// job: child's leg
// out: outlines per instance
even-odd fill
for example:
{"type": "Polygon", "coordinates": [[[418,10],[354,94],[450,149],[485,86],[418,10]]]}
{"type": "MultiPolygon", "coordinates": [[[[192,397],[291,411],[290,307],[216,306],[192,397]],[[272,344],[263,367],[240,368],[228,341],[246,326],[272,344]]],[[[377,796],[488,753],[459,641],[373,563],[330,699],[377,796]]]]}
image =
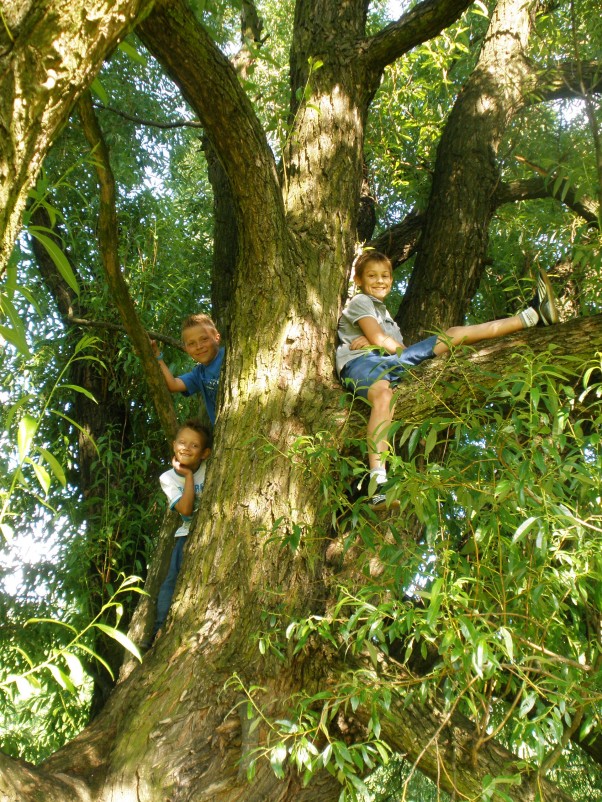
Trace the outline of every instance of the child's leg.
{"type": "Polygon", "coordinates": [[[368,388],[367,398],[371,405],[371,411],[367,427],[368,458],[371,474],[381,478],[382,483],[386,478],[384,459],[382,455],[389,450],[388,435],[392,419],[393,393],[389,381],[383,380],[378,380],[368,388]]]}
{"type": "Polygon", "coordinates": [[[448,351],[450,347],[462,344],[472,344],[482,340],[497,338],[524,330],[524,325],[521,317],[517,315],[507,318],[473,325],[452,327],[445,331],[445,340],[438,340],[434,348],[435,355],[440,355],[448,351]]]}
{"type": "Polygon", "coordinates": [[[184,544],[187,539],[186,536],[176,537],[174,547],[172,553],[168,572],[161,586],[157,599],[156,619],[153,632],[153,638],[165,622],[168,614],[175,588],[177,578],[182,564],[184,544]]]}
{"type": "Polygon", "coordinates": [[[507,318],[474,325],[452,327],[445,332],[446,340],[439,340],[434,348],[434,354],[439,355],[448,351],[450,346],[461,344],[470,344],[483,340],[505,336],[535,325],[543,325],[547,326],[558,322],[558,313],[556,308],[553,290],[548,277],[544,270],[540,268],[535,295],[529,306],[517,315],[507,318]]]}

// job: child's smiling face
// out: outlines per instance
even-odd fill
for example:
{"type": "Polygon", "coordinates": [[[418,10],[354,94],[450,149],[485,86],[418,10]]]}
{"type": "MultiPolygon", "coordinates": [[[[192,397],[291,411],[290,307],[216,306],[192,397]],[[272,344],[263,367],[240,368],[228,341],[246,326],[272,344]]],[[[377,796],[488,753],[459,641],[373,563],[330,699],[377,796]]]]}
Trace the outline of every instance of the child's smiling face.
{"type": "Polygon", "coordinates": [[[220,335],[214,327],[204,323],[188,327],[182,332],[183,343],[186,351],[196,362],[206,365],[213,361],[219,352],[220,335]]]}
{"type": "Polygon", "coordinates": [[[356,276],[354,280],[363,293],[382,301],[389,293],[392,287],[393,280],[390,266],[387,262],[374,261],[370,261],[364,264],[361,276],[356,276]]]}
{"type": "Polygon", "coordinates": [[[207,446],[204,435],[191,428],[184,427],[179,430],[173,443],[173,448],[174,456],[179,465],[190,469],[196,471],[203,460],[207,458],[210,450],[207,446]]]}

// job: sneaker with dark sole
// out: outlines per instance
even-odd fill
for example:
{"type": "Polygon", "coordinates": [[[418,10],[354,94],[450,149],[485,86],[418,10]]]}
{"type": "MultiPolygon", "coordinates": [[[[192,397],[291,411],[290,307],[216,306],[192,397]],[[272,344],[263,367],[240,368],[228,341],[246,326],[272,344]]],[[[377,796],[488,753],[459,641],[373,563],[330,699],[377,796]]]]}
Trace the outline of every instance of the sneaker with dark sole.
{"type": "Polygon", "coordinates": [[[395,499],[388,503],[387,498],[385,494],[380,493],[372,496],[368,501],[368,505],[371,510],[377,511],[385,509],[395,509],[399,508],[400,504],[399,500],[395,499]]]}
{"type": "Polygon", "coordinates": [[[555,299],[553,289],[546,272],[540,267],[537,283],[537,288],[535,296],[530,304],[537,312],[539,316],[539,325],[547,326],[552,325],[557,323],[559,319],[558,312],[555,305],[555,299]]]}

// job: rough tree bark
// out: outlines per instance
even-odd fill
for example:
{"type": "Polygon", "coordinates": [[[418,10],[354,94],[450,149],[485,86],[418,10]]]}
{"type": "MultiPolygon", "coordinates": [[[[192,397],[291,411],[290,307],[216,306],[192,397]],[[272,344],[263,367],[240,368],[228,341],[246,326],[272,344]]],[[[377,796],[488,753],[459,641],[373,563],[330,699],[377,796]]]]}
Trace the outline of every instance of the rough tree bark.
{"type": "MultiPolygon", "coordinates": [[[[252,731],[239,704],[245,699],[228,682],[236,673],[244,686],[259,685],[257,700],[267,717],[286,717],[289,699],[297,691],[316,692],[341,672],[339,650],[293,656],[284,662],[257,650],[253,637],[269,612],[281,619],[323,610],[329,596],[322,574],[325,531],[319,510],[319,475],[310,478],[285,456],[295,437],[326,429],[338,432],[340,391],[334,386],[332,356],[334,333],[348,264],[352,254],[362,176],[363,125],[385,65],[455,20],[469,2],[427,0],[373,38],[365,37],[366,1],[299,0],[296,8],[291,64],[292,96],[309,81],[308,101],[292,105],[292,127],[282,184],[263,133],[233,69],[181,1],[160,0],[139,28],[143,41],[166,68],[198,114],[227,177],[235,204],[239,244],[231,303],[231,326],[214,450],[219,456],[208,474],[202,508],[187,547],[186,559],[164,636],[114,691],[101,715],[86,730],[37,769],[3,761],[2,791],[8,800],[33,800],[41,788],[47,801],[136,799],[142,802],[208,800],[330,800],[339,797],[338,781],[324,770],[304,789],[299,774],[287,768],[285,779],[279,781],[266,761],[259,762],[255,779],[249,786],[243,769],[254,748],[266,746],[270,728],[262,722],[252,731]],[[296,553],[281,549],[272,533],[289,534],[298,521],[307,535],[296,553]],[[309,58],[323,60],[323,67],[310,76],[309,58]]],[[[435,706],[425,711],[398,705],[390,731],[396,745],[432,773],[439,765],[441,719],[435,706]]],[[[512,771],[515,758],[489,741],[463,776],[440,778],[442,788],[472,795],[491,768],[512,771]]],[[[507,789],[511,799],[529,799],[532,789],[507,789]]],[[[568,800],[567,796],[547,785],[547,799],[568,800]]],[[[460,720],[444,736],[459,739],[460,720]]]]}
{"type": "MultiPolygon", "coordinates": [[[[534,17],[531,7],[522,0],[501,0],[496,4],[477,65],[457,99],[447,121],[439,144],[429,203],[425,213],[414,269],[396,318],[408,343],[417,341],[434,329],[444,329],[462,322],[468,303],[475,293],[486,266],[489,225],[497,207],[509,197],[500,192],[501,174],[498,151],[509,124],[526,105],[555,97],[578,97],[581,91],[575,76],[575,64],[557,65],[542,73],[525,55],[534,17]]],[[[600,92],[599,70],[588,64],[583,72],[585,84],[591,92],[600,92]]],[[[561,196],[570,204],[564,191],[561,196]]]]}
{"type": "Polygon", "coordinates": [[[80,94],[92,81],[107,56],[133,26],[136,20],[151,4],[150,0],[117,0],[109,5],[102,0],[91,2],[76,0],[66,5],[49,0],[8,1],[2,3],[2,23],[0,27],[0,274],[4,270],[18,231],[28,192],[34,183],[46,153],[80,94]]]}
{"type": "Polygon", "coordinates": [[[494,209],[492,201],[500,176],[496,157],[501,139],[511,118],[523,104],[526,78],[531,74],[524,56],[532,23],[530,8],[521,0],[501,0],[495,8],[478,63],[459,96],[448,119],[438,147],[437,161],[425,223],[412,276],[396,319],[411,343],[424,337],[424,321],[428,321],[428,327],[445,329],[462,322],[467,302],[474,294],[484,269],[489,225],[494,209]]]}

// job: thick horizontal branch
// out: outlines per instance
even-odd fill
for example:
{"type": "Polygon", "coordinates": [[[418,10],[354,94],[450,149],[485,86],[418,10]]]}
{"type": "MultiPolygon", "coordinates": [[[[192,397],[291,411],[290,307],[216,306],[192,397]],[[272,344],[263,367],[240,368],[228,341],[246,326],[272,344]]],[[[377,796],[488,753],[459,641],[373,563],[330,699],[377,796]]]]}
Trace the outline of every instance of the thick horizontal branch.
{"type": "MultiPolygon", "coordinates": [[[[424,703],[409,702],[404,690],[393,692],[390,708],[380,714],[380,738],[412,765],[416,771],[429,777],[438,788],[461,799],[472,800],[481,799],[487,777],[512,777],[513,781],[503,786],[508,799],[517,802],[533,802],[539,798],[537,790],[547,802],[573,802],[573,798],[547,779],[525,765],[525,760],[493,738],[481,740],[476,725],[459,710],[463,694],[459,694],[448,708],[436,693],[424,703]]],[[[368,687],[372,676],[376,688],[383,678],[377,674],[382,671],[385,676],[384,683],[389,685],[391,676],[398,676],[400,680],[414,681],[404,666],[383,655],[376,673],[369,656],[365,653],[363,663],[365,682],[368,687]]],[[[351,717],[351,729],[369,728],[372,711],[371,705],[358,707],[351,717]]],[[[348,655],[339,670],[342,675],[358,666],[354,661],[363,661],[359,655],[351,659],[348,655]]],[[[405,789],[397,788],[400,794],[405,789]]]]}
{"type": "MultiPolygon", "coordinates": [[[[505,204],[528,200],[535,200],[549,198],[555,199],[593,226],[599,226],[599,210],[595,200],[581,196],[575,188],[569,185],[567,178],[557,182],[557,176],[532,163],[520,158],[520,160],[538,174],[530,178],[500,183],[493,198],[493,206],[497,208],[505,204]]],[[[370,241],[367,246],[385,254],[391,259],[394,267],[408,260],[416,251],[426,219],[424,214],[411,212],[402,222],[392,226],[370,241]]]]}
{"type": "Polygon", "coordinates": [[[534,171],[536,175],[528,179],[518,180],[500,184],[494,197],[495,208],[503,204],[524,200],[547,198],[554,198],[565,205],[589,223],[597,225],[599,220],[597,203],[592,199],[580,196],[576,190],[570,184],[567,178],[562,177],[559,182],[557,172],[551,172],[521,157],[517,157],[518,161],[534,171]]]}
{"type": "Polygon", "coordinates": [[[599,94],[602,90],[602,64],[597,61],[577,63],[572,61],[557,65],[543,71],[534,69],[537,78],[535,87],[526,100],[527,105],[545,101],[564,99],[582,99],[588,94],[599,94]]]}
{"type": "Polygon", "coordinates": [[[402,222],[392,226],[377,237],[368,243],[368,247],[387,255],[395,267],[410,258],[415,252],[425,221],[425,215],[412,212],[406,216],[402,222]]]}
{"type": "Polygon", "coordinates": [[[405,14],[398,20],[385,28],[365,43],[366,66],[373,71],[380,72],[387,66],[416,46],[436,36],[444,29],[456,21],[470,4],[470,0],[424,0],[405,14]]]}
{"type": "Polygon", "coordinates": [[[441,788],[464,799],[481,799],[486,777],[516,777],[516,783],[504,785],[504,791],[508,799],[524,802],[539,798],[538,790],[547,802],[572,802],[573,798],[544,778],[537,778],[534,772],[525,772],[523,761],[496,741],[489,741],[477,750],[477,732],[472,722],[452,708],[448,713],[434,704],[428,706],[406,705],[400,700],[391,707],[391,714],[382,720],[382,734],[390,745],[402,753],[441,788]]]}
{"type": "Polygon", "coordinates": [[[534,328],[509,336],[466,347],[459,346],[453,352],[422,364],[409,375],[400,386],[396,403],[395,418],[411,422],[421,422],[444,413],[466,398],[476,402],[482,401],[494,390],[501,380],[522,369],[525,355],[549,352],[551,362],[557,361],[577,382],[586,368],[600,361],[598,354],[602,353],[602,314],[590,317],[579,318],[547,328],[534,328]]]}

